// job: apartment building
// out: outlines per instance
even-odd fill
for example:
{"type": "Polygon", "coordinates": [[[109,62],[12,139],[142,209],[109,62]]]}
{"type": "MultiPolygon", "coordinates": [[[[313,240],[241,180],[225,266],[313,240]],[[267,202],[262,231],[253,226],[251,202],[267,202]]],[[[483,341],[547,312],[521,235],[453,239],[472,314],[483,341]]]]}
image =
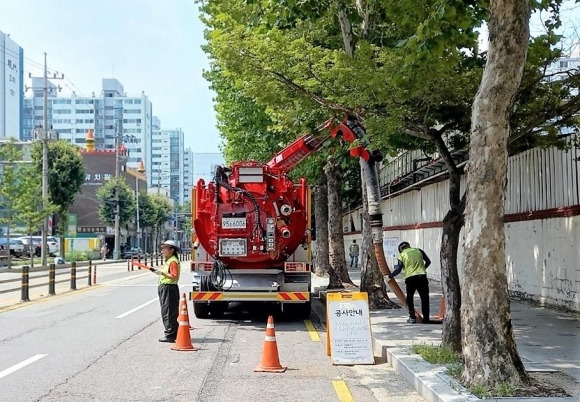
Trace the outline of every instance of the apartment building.
{"type": "MultiPolygon", "coordinates": [[[[141,159],[145,160],[150,151],[152,124],[152,104],[143,91],[140,95],[127,95],[122,84],[116,79],[103,79],[101,91],[98,96],[93,93],[89,96],[80,96],[75,93],[67,97],[59,97],[56,86],[49,81],[48,90],[48,105],[47,115],[49,128],[55,129],[59,138],[84,148],[87,129],[94,129],[95,145],[97,150],[108,150],[115,149],[115,144],[120,141],[129,151],[127,162],[128,167],[136,168],[141,159]]],[[[24,99],[23,109],[24,117],[21,139],[27,141],[34,140],[34,129],[42,125],[44,109],[43,104],[44,80],[35,78],[32,81],[33,97],[24,99]]]]}
{"type": "Polygon", "coordinates": [[[0,138],[13,137],[19,139],[21,134],[23,114],[23,62],[24,58],[23,53],[23,49],[6,34],[0,31],[0,138]]]}

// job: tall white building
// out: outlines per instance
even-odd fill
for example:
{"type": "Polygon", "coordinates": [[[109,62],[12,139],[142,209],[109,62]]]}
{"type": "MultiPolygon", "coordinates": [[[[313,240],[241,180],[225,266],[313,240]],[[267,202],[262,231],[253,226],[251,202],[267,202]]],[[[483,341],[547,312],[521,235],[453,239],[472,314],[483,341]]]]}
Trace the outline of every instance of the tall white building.
{"type": "Polygon", "coordinates": [[[183,151],[184,147],[184,134],[181,128],[170,130],[156,129],[152,131],[151,149],[150,187],[156,188],[158,193],[162,193],[167,194],[178,206],[184,203],[184,155],[183,151]]]}
{"type": "MultiPolygon", "coordinates": [[[[93,93],[90,97],[80,96],[74,93],[68,97],[57,97],[57,92],[53,84],[49,82],[48,99],[48,127],[56,130],[60,138],[84,148],[87,129],[94,129],[95,145],[97,150],[108,149],[114,149],[117,141],[122,142],[129,151],[127,165],[135,169],[142,158],[145,162],[150,151],[152,124],[152,104],[144,93],[135,96],[127,95],[121,83],[116,79],[103,79],[101,91],[99,97],[93,93]]],[[[24,127],[21,139],[26,140],[33,140],[34,128],[41,126],[43,119],[43,89],[44,83],[42,79],[32,79],[33,97],[24,99],[24,127]]]]}
{"type": "Polygon", "coordinates": [[[17,139],[21,136],[23,113],[23,49],[6,34],[0,31],[0,138],[7,137],[13,137],[17,139]]]}
{"type": "Polygon", "coordinates": [[[188,146],[183,152],[183,203],[191,202],[191,190],[194,184],[193,179],[193,154],[192,150],[188,146]]]}

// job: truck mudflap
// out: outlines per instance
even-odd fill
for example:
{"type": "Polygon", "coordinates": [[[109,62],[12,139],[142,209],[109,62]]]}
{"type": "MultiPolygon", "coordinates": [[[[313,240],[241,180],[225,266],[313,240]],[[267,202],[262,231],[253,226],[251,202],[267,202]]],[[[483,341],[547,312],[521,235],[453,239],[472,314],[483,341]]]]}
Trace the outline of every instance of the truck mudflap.
{"type": "Polygon", "coordinates": [[[296,303],[302,303],[310,301],[310,292],[226,292],[204,291],[192,291],[190,294],[190,300],[194,302],[229,301],[227,302],[240,301],[266,301],[273,302],[296,303]]]}

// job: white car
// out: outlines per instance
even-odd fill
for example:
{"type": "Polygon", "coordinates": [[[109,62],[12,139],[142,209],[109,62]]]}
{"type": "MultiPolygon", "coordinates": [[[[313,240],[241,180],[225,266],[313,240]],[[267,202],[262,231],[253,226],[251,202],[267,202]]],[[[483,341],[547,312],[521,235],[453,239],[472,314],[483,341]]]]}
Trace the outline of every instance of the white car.
{"type": "MultiPolygon", "coordinates": [[[[56,238],[51,236],[47,236],[47,238],[48,254],[54,256],[58,255],[60,251],[60,247],[59,242],[56,238]]],[[[37,241],[42,242],[42,236],[32,236],[33,241],[34,240],[39,240],[37,241]]]]}
{"type": "Polygon", "coordinates": [[[19,257],[25,254],[25,245],[21,240],[12,238],[7,241],[7,239],[5,238],[0,238],[0,244],[1,244],[6,248],[10,248],[10,253],[16,257],[19,257]],[[7,247],[8,242],[9,243],[9,246],[7,247]]]}

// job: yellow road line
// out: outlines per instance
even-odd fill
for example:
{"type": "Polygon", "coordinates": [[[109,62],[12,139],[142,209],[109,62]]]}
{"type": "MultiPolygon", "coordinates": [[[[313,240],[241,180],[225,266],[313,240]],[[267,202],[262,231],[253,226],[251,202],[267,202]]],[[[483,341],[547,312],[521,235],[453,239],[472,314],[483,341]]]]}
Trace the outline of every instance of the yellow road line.
{"type": "Polygon", "coordinates": [[[311,320],[304,320],[304,322],[308,331],[312,341],[316,342],[320,342],[321,340],[318,333],[312,323],[311,320]]]}
{"type": "Polygon", "coordinates": [[[354,402],[354,399],[349,390],[346,384],[343,380],[333,380],[333,386],[336,393],[338,397],[340,402],[354,402]]]}

